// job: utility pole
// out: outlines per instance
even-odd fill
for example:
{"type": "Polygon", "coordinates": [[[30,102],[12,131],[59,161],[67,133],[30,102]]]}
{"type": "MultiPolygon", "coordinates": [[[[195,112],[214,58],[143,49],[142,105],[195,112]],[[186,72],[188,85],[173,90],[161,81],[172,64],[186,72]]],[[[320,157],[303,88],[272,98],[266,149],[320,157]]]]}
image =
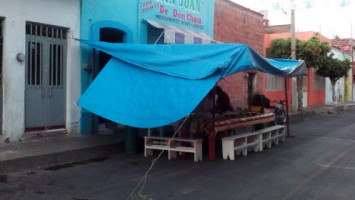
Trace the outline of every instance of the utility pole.
{"type": "Polygon", "coordinates": [[[296,46],[295,29],[295,5],[294,0],[291,0],[291,55],[292,53],[291,57],[294,61],[296,58],[296,46]]]}
{"type": "MultiPolygon", "coordinates": [[[[294,0],[291,0],[291,58],[294,60],[296,60],[296,44],[295,27],[295,4],[294,0]]],[[[302,111],[303,109],[303,102],[302,104],[303,96],[303,77],[301,76],[297,76],[296,81],[297,79],[297,97],[298,105],[297,109],[298,111],[302,111]]]]}
{"type": "MultiPolygon", "coordinates": [[[[294,0],[291,0],[291,39],[291,57],[294,61],[296,58],[296,47],[295,30],[295,9],[294,11],[295,6],[294,4],[294,0]]],[[[289,109],[288,94],[288,77],[285,77],[284,80],[285,92],[286,114],[286,133],[287,137],[291,137],[291,135],[289,129],[289,112],[288,114],[289,109]]]]}

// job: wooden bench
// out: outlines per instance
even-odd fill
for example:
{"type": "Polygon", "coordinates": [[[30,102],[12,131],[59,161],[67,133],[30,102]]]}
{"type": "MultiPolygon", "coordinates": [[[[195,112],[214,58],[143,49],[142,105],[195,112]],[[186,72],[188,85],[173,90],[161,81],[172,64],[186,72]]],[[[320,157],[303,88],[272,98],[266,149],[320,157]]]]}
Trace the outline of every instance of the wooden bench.
{"type": "Polygon", "coordinates": [[[194,155],[194,160],[195,162],[200,161],[202,161],[202,139],[182,138],[157,137],[153,136],[145,136],[144,139],[144,144],[145,146],[144,151],[144,155],[145,157],[150,156],[153,154],[153,150],[164,150],[168,152],[168,159],[176,158],[177,156],[177,152],[182,153],[182,152],[189,153],[193,153],[194,155]]]}
{"type": "Polygon", "coordinates": [[[260,136],[259,132],[255,131],[257,132],[250,132],[231,136],[222,138],[222,145],[223,159],[227,159],[234,160],[235,158],[235,152],[236,152],[238,156],[241,152],[244,156],[246,156],[249,148],[251,148],[256,152],[258,151],[259,145],[260,136]]]}
{"type": "Polygon", "coordinates": [[[238,128],[243,127],[250,126],[263,123],[271,122],[275,120],[275,115],[272,113],[267,113],[265,114],[242,118],[231,119],[220,121],[216,121],[214,124],[214,128],[207,131],[209,139],[209,156],[211,160],[215,159],[215,141],[217,134],[226,133],[229,131],[233,131],[238,128]]]}
{"type": "Polygon", "coordinates": [[[276,125],[274,126],[259,130],[255,131],[231,136],[222,138],[222,147],[223,159],[227,159],[234,160],[235,158],[235,152],[238,156],[241,152],[245,157],[249,149],[254,150],[254,152],[263,151],[264,145],[271,149],[272,143],[277,145],[279,141],[285,141],[285,135],[286,129],[284,125],[276,125]]]}
{"type": "Polygon", "coordinates": [[[276,145],[278,145],[279,141],[285,141],[286,129],[287,128],[283,125],[276,125],[269,127],[257,131],[261,134],[262,138],[259,142],[259,151],[263,151],[264,146],[266,146],[269,148],[271,148],[273,142],[276,145]]]}

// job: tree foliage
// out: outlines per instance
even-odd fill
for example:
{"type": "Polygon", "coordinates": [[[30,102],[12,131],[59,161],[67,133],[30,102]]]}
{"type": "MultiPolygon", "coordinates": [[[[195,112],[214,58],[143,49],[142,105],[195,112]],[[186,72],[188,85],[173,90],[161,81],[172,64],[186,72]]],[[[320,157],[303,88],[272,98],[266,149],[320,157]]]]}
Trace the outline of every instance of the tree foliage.
{"type": "MultiPolygon", "coordinates": [[[[337,80],[347,74],[350,68],[351,68],[351,64],[349,60],[340,61],[340,60],[333,58],[334,54],[329,54],[331,48],[327,42],[322,42],[316,37],[311,37],[308,41],[304,41],[296,40],[296,59],[303,59],[306,63],[307,67],[312,67],[316,70],[316,74],[325,77],[329,77],[331,81],[333,90],[333,101],[335,101],[334,90],[334,86],[337,80]]],[[[291,56],[291,39],[276,39],[271,42],[271,47],[267,51],[267,57],[272,58],[280,58],[289,59],[291,56]]],[[[298,87],[297,90],[301,90],[298,87]]],[[[303,101],[300,98],[299,101],[303,101]]]]}
{"type": "Polygon", "coordinates": [[[351,64],[349,60],[347,59],[343,61],[333,58],[334,54],[329,54],[331,55],[327,56],[321,61],[323,63],[317,68],[316,69],[316,73],[321,76],[325,77],[329,77],[332,82],[335,82],[340,78],[346,75],[350,69],[351,68],[351,64]]]}
{"type": "MultiPolygon", "coordinates": [[[[304,41],[296,40],[296,59],[300,59],[306,62],[307,67],[312,67],[316,69],[322,65],[322,61],[327,55],[331,49],[327,42],[322,42],[316,37],[311,37],[308,41],[304,41]]],[[[276,39],[271,42],[271,47],[267,49],[267,57],[272,58],[282,58],[287,59],[291,58],[291,40],[290,38],[286,40],[284,39],[276,39]]]]}
{"type": "MultiPolygon", "coordinates": [[[[291,39],[286,39],[288,40],[282,39],[275,39],[277,40],[272,40],[271,45],[271,47],[267,49],[267,57],[272,58],[277,58],[290,59],[291,57],[291,39]]],[[[300,41],[298,39],[296,44],[300,41]]]]}
{"type": "Polygon", "coordinates": [[[325,57],[322,61],[322,65],[316,69],[316,73],[321,76],[325,77],[329,77],[330,80],[332,85],[332,98],[333,102],[336,102],[335,91],[335,85],[337,80],[347,74],[350,68],[351,68],[351,64],[349,60],[345,59],[347,60],[342,61],[338,59],[334,59],[333,56],[335,54],[329,54],[331,55],[325,57]]]}
{"type": "MultiPolygon", "coordinates": [[[[296,58],[304,60],[306,63],[307,67],[313,67],[316,71],[317,74],[324,77],[328,77],[332,80],[337,80],[343,76],[346,75],[351,66],[349,60],[341,61],[337,59],[333,58],[333,54],[328,55],[331,49],[327,42],[322,42],[316,37],[311,37],[308,41],[304,41],[296,40],[296,58]]],[[[272,58],[280,58],[289,59],[291,55],[291,39],[276,39],[271,42],[271,47],[267,51],[267,57],[272,58]]]]}

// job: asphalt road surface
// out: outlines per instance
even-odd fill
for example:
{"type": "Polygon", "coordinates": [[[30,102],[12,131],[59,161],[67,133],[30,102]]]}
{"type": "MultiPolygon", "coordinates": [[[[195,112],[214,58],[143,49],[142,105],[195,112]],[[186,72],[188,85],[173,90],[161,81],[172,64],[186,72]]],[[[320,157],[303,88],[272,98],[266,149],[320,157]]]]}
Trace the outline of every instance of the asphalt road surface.
{"type": "Polygon", "coordinates": [[[285,142],[259,153],[249,153],[247,157],[238,156],[235,161],[223,160],[219,153],[216,161],[209,161],[206,154],[202,162],[194,163],[192,156],[179,157],[175,160],[168,161],[166,153],[161,157],[149,173],[145,183],[136,188],[139,182],[151,165],[153,158],[144,158],[143,153],[132,155],[121,155],[109,158],[44,169],[35,169],[0,176],[0,199],[38,200],[45,199],[52,200],[57,199],[80,200],[109,199],[218,199],[233,200],[238,199],[249,200],[268,199],[272,200],[287,199],[301,200],[310,199],[332,200],[355,199],[355,111],[345,111],[337,114],[321,115],[293,123],[290,128],[293,137],[288,137],[285,142]]]}

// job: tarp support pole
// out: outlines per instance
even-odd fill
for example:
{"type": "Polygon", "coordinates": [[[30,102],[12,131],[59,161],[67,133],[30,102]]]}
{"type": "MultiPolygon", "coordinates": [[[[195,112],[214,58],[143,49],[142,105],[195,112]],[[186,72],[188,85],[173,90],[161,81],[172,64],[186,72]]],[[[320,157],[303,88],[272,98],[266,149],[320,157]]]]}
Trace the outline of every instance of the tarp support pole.
{"type": "Polygon", "coordinates": [[[213,96],[212,103],[212,123],[211,130],[207,131],[209,133],[208,137],[209,149],[209,156],[210,160],[214,160],[215,158],[215,127],[216,115],[215,117],[216,109],[216,95],[215,91],[216,85],[214,85],[214,87],[212,89],[213,96]]]}
{"type": "Polygon", "coordinates": [[[285,107],[286,115],[286,127],[287,137],[288,137],[292,136],[290,135],[289,126],[289,115],[288,108],[289,110],[288,97],[288,86],[287,81],[288,77],[285,77],[284,81],[285,83],[285,102],[286,106],[285,104],[286,108],[285,107]]]}
{"type": "MultiPolygon", "coordinates": [[[[94,48],[93,47],[92,56],[92,81],[94,80],[95,76],[95,61],[96,63],[95,59],[96,53],[94,48]]],[[[90,118],[90,122],[91,134],[95,133],[94,132],[94,115],[92,112],[90,118]]]]}

